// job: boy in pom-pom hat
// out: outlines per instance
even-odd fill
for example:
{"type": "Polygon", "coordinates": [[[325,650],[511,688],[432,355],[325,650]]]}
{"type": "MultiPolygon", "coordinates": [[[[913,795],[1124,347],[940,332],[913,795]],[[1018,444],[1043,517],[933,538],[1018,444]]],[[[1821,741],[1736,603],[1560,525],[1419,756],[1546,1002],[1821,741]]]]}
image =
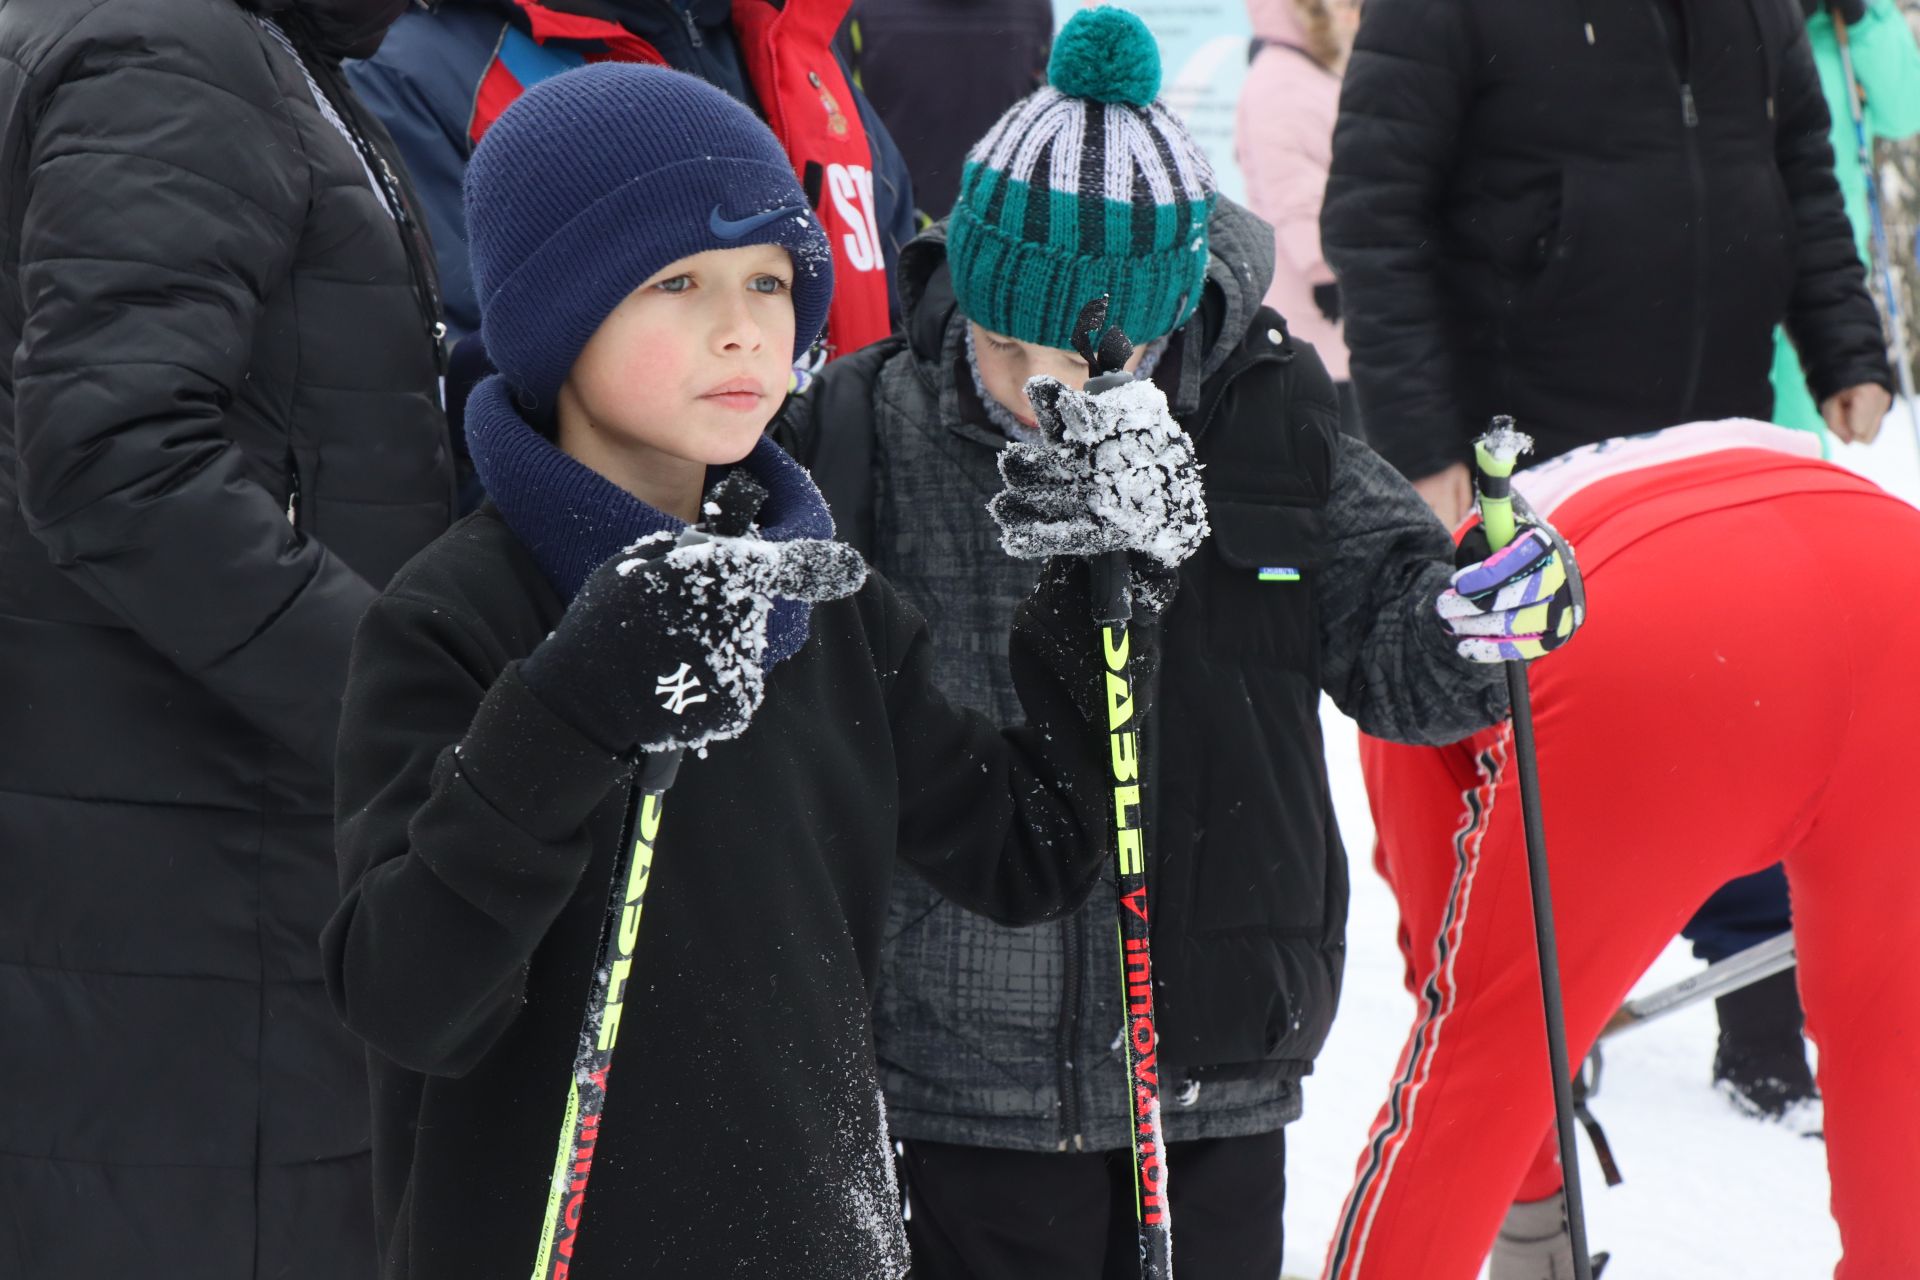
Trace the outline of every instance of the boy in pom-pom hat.
{"type": "MultiPolygon", "coordinates": [[[[1080,383],[1089,371],[1070,348],[1079,307],[1102,294],[1136,349],[1132,364],[1193,438],[1203,464],[1211,541],[1179,572],[1178,593],[1161,621],[1162,667],[1145,749],[1158,1045],[1178,1274],[1185,1280],[1271,1279],[1281,1268],[1284,1126],[1301,1112],[1300,1084],[1329,1033],[1341,977],[1348,879],[1323,765],[1318,706],[1322,691],[1375,735],[1406,742],[1452,742],[1502,716],[1501,637],[1461,637],[1495,622],[1437,616],[1456,561],[1448,533],[1391,467],[1339,429],[1336,393],[1317,355],[1261,303],[1272,271],[1272,230],[1217,194],[1203,153],[1157,96],[1160,55],[1143,23],[1115,8],[1079,12],[1059,34],[1046,86],[1011,109],[971,151],[953,214],[905,250],[906,334],[840,362],[785,413],[776,433],[813,469],[846,536],[931,620],[940,684],[953,699],[1001,718],[1018,714],[1004,634],[1035,570],[1001,551],[1001,534],[983,510],[1005,447],[1042,438],[1033,377],[1080,383]]],[[[1133,1275],[1135,1251],[1121,985],[1110,891],[1053,927],[1015,932],[968,915],[931,879],[905,875],[896,883],[876,1019],[881,1075],[905,1158],[916,1277],[1133,1275]]],[[[1570,563],[1559,553],[1506,564],[1572,626],[1570,563]]]]}
{"type": "MultiPolygon", "coordinates": [[[[575,1051],[640,755],[687,749],[659,821],[583,1208],[551,1277],[895,1279],[907,1263],[868,1017],[895,859],[904,858],[952,898],[1009,923],[1057,916],[1085,895],[1105,852],[1105,743],[1082,711],[1103,704],[1083,566],[1057,559],[1004,636],[1028,727],[1002,733],[939,694],[926,624],[833,533],[824,502],[801,468],[761,435],[826,314],[833,272],[823,233],[773,136],[747,110],[698,80],[661,69],[608,64],[571,72],[532,88],[499,118],[472,160],[466,188],[485,343],[497,369],[468,403],[465,428],[490,501],[402,569],[357,633],[339,748],[338,845],[345,899],[325,933],[326,978],[340,1016],[371,1046],[378,1239],[389,1280],[518,1280],[536,1259],[569,1093],[575,1051]],[[741,472],[767,494],[747,532],[721,527],[708,498],[739,491],[741,472]],[[703,514],[716,520],[704,542],[676,538],[703,514]]],[[[1142,582],[1164,580],[1193,547],[1113,523],[1092,507],[1113,488],[1199,512],[1193,452],[1176,426],[1153,422],[1159,467],[1138,474],[1057,448],[1043,455],[1044,489],[1007,489],[1008,510],[1047,509],[1100,551],[1133,550],[1142,582]]]]}

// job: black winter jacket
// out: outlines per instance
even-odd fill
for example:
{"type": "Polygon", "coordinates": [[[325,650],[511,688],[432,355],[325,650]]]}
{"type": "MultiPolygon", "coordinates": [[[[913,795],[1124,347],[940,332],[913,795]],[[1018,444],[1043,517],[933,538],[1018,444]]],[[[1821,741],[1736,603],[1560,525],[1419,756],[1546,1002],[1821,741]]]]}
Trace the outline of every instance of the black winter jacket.
{"type": "Polygon", "coordinates": [[[1369,0],[1344,84],[1321,230],[1327,256],[1340,278],[1353,371],[1370,442],[1409,477],[1428,475],[1462,459],[1493,413],[1515,414],[1546,457],[1589,442],[1695,420],[1770,416],[1773,327],[1784,321],[1818,398],[1864,381],[1891,385],[1879,325],[1832,170],[1827,114],[1798,6],[1774,0],[1369,0]]]}
{"type": "MultiPolygon", "coordinates": [[[[808,643],[769,673],[765,701],[746,734],[686,759],[665,804],[575,1265],[576,1280],[711,1280],[720,1276],[892,1280],[905,1273],[904,1242],[872,1052],[869,1010],[895,858],[904,858],[958,899],[1008,922],[1044,919],[1079,902],[1103,863],[1109,807],[1103,741],[1086,720],[1101,696],[1082,570],[1036,598],[1014,631],[1014,667],[1032,725],[1003,735],[935,691],[926,624],[875,574],[856,596],[813,609],[808,643]]],[[[519,680],[517,663],[551,631],[564,609],[524,546],[489,505],[462,522],[407,568],[370,611],[357,639],[341,737],[339,847],[347,898],[325,935],[329,980],[342,1017],[373,1046],[376,1213],[388,1280],[518,1280],[534,1255],[626,799],[628,768],[552,713],[519,680]]]]}
{"type": "Polygon", "coordinates": [[[890,133],[910,171],[913,198],[924,218],[943,221],[955,204],[966,153],[1014,103],[1044,84],[1055,22],[1050,0],[854,0],[839,46],[848,67],[890,133]]]}
{"type": "MultiPolygon", "coordinates": [[[[448,525],[451,488],[432,343],[403,240],[355,147],[322,113],[296,58],[233,0],[15,0],[0,7],[0,446],[0,1207],[0,1276],[362,1280],[373,1272],[364,1055],[328,1008],[319,970],[318,931],[339,898],[331,845],[332,750],[353,627],[387,575],[448,525]]],[[[306,3],[303,15],[376,32],[385,2],[306,3]]],[[[320,43],[306,40],[317,77],[330,77],[320,43]]],[[[359,119],[370,146],[385,135],[359,119]]]]}
{"type": "MultiPolygon", "coordinates": [[[[1156,1001],[1170,1140],[1269,1133],[1298,1114],[1297,1079],[1310,1070],[1334,1019],[1345,948],[1348,872],[1326,781],[1319,717],[1322,690],[1371,732],[1400,741],[1449,742],[1497,719],[1504,709],[1497,672],[1459,659],[1432,612],[1452,566],[1448,536],[1410,487],[1363,445],[1339,433],[1333,387],[1317,356],[1260,303],[1272,271],[1272,229],[1224,200],[1211,220],[1212,264],[1200,309],[1168,349],[1155,375],[1203,461],[1212,538],[1181,570],[1179,593],[1160,625],[1161,675],[1146,743],[1156,1001]]],[[[935,885],[904,875],[895,890],[875,1027],[896,1133],[941,1142],[1035,1150],[1126,1147],[1131,1131],[1116,1033],[1124,1018],[1110,889],[1053,930],[1007,931],[956,909],[935,885]]],[[[1004,554],[983,503],[997,490],[1001,433],[988,423],[969,375],[941,226],[910,244],[902,262],[909,332],[835,363],[779,419],[775,434],[813,470],[845,538],[861,548],[932,625],[939,681],[951,698],[999,717],[1014,713],[1002,635],[1032,571],[1004,554]]]]}

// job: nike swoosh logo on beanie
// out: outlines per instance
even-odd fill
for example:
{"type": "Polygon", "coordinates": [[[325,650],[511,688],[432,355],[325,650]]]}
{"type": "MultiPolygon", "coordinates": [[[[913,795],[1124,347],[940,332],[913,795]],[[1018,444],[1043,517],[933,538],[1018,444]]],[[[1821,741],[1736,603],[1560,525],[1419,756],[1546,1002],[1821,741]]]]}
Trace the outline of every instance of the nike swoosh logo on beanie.
{"type": "Polygon", "coordinates": [[[737,240],[781,218],[792,216],[805,216],[809,211],[803,206],[783,207],[738,220],[726,219],[717,204],[711,212],[709,223],[711,232],[724,240],[737,240]]]}

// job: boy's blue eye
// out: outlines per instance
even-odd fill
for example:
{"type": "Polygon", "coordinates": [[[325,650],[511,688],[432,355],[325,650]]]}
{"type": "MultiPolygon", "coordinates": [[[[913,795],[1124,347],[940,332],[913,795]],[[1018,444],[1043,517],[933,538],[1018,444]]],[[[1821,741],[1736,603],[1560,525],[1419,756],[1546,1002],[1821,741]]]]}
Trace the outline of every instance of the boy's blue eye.
{"type": "Polygon", "coordinates": [[[773,294],[783,292],[790,288],[790,282],[776,275],[769,274],[756,277],[751,283],[751,287],[754,291],[766,294],[773,294]]]}
{"type": "Polygon", "coordinates": [[[692,287],[692,280],[690,276],[682,275],[658,282],[655,287],[661,292],[669,294],[680,294],[692,287]]]}

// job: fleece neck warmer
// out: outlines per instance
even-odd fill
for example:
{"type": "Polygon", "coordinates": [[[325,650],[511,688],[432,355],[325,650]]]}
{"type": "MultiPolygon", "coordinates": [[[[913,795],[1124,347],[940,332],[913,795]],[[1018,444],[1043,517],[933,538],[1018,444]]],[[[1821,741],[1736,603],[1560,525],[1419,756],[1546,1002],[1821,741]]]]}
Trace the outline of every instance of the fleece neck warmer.
{"type": "MultiPolygon", "coordinates": [[[[465,427],[473,463],[487,494],[563,600],[570,603],[588,577],[606,559],[650,534],[683,532],[687,523],[648,505],[567,454],[534,430],[515,408],[505,380],[497,374],[478,384],[467,403],[465,427]]],[[[833,538],[834,525],[824,500],[806,471],[767,437],[739,464],[766,488],[769,494],[756,522],[758,536],[770,541],[833,538]]],[[[770,617],[765,666],[769,669],[798,651],[809,637],[810,604],[778,597],[770,617]]],[[[724,468],[709,472],[708,488],[725,474],[724,468]]]]}

